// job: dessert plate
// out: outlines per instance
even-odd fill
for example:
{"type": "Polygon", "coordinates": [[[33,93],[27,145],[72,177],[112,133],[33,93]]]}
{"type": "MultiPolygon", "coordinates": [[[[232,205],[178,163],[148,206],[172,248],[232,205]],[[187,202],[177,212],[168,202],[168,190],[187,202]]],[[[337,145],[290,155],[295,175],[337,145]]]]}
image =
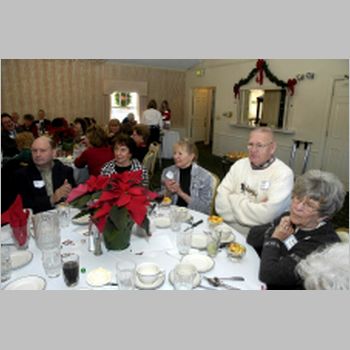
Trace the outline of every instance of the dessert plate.
{"type": "Polygon", "coordinates": [[[73,218],[72,221],[73,224],[81,225],[85,225],[89,223],[90,217],[90,215],[89,214],[78,218],[73,218]]]}
{"type": "Polygon", "coordinates": [[[6,290],[44,290],[46,287],[46,281],[43,277],[35,275],[27,275],[29,276],[21,277],[13,281],[6,285],[3,289],[6,290]]]}
{"type": "Polygon", "coordinates": [[[201,249],[205,249],[207,245],[207,235],[204,233],[193,233],[192,236],[192,242],[191,244],[192,248],[201,249]]]}
{"type": "Polygon", "coordinates": [[[136,274],[135,281],[135,286],[139,289],[146,289],[144,290],[151,289],[156,289],[160,287],[164,282],[165,278],[165,273],[164,273],[160,275],[159,278],[152,283],[150,284],[146,284],[140,281],[136,274]]]}
{"type": "Polygon", "coordinates": [[[181,262],[185,263],[189,263],[194,265],[199,273],[207,272],[207,271],[211,270],[214,266],[214,260],[210,257],[206,255],[198,254],[190,254],[185,256],[184,256],[181,262]]]}
{"type": "MultiPolygon", "coordinates": [[[[197,272],[193,282],[193,288],[194,288],[198,287],[201,281],[201,277],[199,273],[197,272]]],[[[169,281],[173,286],[174,284],[174,270],[171,270],[169,274],[169,281]]]]}
{"type": "Polygon", "coordinates": [[[86,280],[89,285],[95,287],[100,287],[105,285],[111,282],[112,274],[113,273],[109,270],[100,267],[90,271],[87,275],[86,280]]]}
{"type": "Polygon", "coordinates": [[[11,259],[12,269],[17,269],[26,265],[30,263],[33,257],[33,253],[31,251],[25,250],[16,250],[10,253],[11,259]]]}

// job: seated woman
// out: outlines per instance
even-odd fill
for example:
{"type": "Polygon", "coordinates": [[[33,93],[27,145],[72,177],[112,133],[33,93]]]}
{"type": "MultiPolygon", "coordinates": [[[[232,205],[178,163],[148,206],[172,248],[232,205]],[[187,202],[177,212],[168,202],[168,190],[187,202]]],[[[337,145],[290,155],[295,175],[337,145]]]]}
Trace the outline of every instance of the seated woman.
{"type": "Polygon", "coordinates": [[[148,186],[149,181],[147,169],[143,167],[141,163],[137,159],[133,158],[134,153],[135,155],[136,143],[129,135],[121,134],[116,137],[114,148],[114,157],[116,158],[108,162],[103,166],[101,171],[101,175],[109,175],[117,173],[121,173],[127,171],[137,171],[142,170],[142,185],[146,187],[148,186]]]}
{"type": "Polygon", "coordinates": [[[252,245],[261,257],[261,262],[259,274],[259,278],[266,283],[269,289],[303,289],[303,280],[297,273],[295,269],[298,262],[306,257],[315,250],[323,248],[328,244],[339,242],[340,240],[332,225],[330,219],[342,207],[345,196],[344,186],[334,174],[318,170],[310,170],[296,180],[293,190],[290,212],[285,213],[270,224],[253,227],[248,234],[247,242],[252,245]]]}
{"type": "Polygon", "coordinates": [[[121,124],[119,120],[117,119],[110,119],[107,126],[107,132],[109,144],[111,145],[114,143],[114,139],[121,131],[121,124]]]}
{"type": "Polygon", "coordinates": [[[74,161],[74,165],[78,168],[88,167],[89,175],[99,176],[103,165],[114,158],[112,147],[108,143],[108,138],[105,132],[102,127],[96,126],[90,126],[86,132],[86,136],[87,142],[89,147],[80,154],[74,161]]]}
{"type": "Polygon", "coordinates": [[[133,132],[131,137],[133,138],[136,144],[136,151],[133,157],[137,159],[142,163],[143,160],[148,151],[148,139],[150,135],[149,127],[146,125],[142,124],[138,124],[133,128],[133,132]]]}
{"type": "Polygon", "coordinates": [[[175,164],[163,170],[161,178],[163,192],[168,196],[171,196],[173,204],[186,207],[208,214],[210,213],[210,207],[213,194],[213,177],[208,171],[197,164],[196,160],[198,156],[198,151],[193,141],[186,139],[180,139],[174,146],[174,153],[173,157],[175,164]]]}

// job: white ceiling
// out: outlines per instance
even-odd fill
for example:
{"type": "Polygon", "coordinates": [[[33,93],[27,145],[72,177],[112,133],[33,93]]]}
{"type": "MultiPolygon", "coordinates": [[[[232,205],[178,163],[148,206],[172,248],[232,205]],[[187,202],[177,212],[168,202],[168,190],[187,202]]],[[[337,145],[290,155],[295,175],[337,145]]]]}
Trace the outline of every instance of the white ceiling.
{"type": "Polygon", "coordinates": [[[110,59],[106,62],[115,63],[133,64],[137,65],[146,66],[157,68],[170,69],[183,70],[187,70],[200,63],[203,60],[197,59],[110,59]]]}

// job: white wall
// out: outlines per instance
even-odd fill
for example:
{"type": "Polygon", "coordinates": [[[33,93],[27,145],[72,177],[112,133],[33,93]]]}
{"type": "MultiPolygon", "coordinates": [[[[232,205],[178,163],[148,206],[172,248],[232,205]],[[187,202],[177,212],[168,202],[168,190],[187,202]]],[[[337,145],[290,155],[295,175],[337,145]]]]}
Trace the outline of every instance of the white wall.
{"type": "MultiPolygon", "coordinates": [[[[315,73],[315,78],[311,80],[304,79],[296,84],[294,96],[290,97],[289,106],[289,128],[296,133],[290,134],[277,133],[276,137],[278,144],[277,156],[288,163],[293,139],[299,139],[313,142],[308,168],[320,167],[322,156],[322,151],[326,130],[332,91],[333,78],[349,74],[349,60],[293,59],[283,60],[275,59],[267,60],[269,70],[279,79],[285,81],[291,78],[295,78],[297,74],[309,72],[315,73]]],[[[233,87],[241,78],[245,79],[250,72],[256,65],[256,60],[212,60],[207,62],[204,76],[196,77],[194,70],[188,72],[186,76],[186,93],[185,110],[187,114],[186,120],[190,121],[191,113],[191,90],[196,87],[216,87],[216,92],[213,149],[213,154],[222,155],[229,151],[244,151],[250,129],[238,128],[232,125],[237,120],[236,111],[236,101],[233,94],[233,87]],[[222,113],[232,110],[233,114],[230,118],[223,117],[222,113]]],[[[264,74],[264,83],[261,88],[273,86],[264,74]]],[[[255,77],[245,87],[260,87],[255,81],[255,77]]]]}

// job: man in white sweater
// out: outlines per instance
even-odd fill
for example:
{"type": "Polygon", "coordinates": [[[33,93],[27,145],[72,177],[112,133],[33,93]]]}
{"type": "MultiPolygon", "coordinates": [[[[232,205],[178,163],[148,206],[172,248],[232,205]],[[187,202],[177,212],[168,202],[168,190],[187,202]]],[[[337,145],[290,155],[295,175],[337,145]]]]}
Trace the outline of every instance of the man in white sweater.
{"type": "Polygon", "coordinates": [[[266,127],[261,127],[253,130],[250,134],[247,147],[248,147],[249,158],[244,158],[234,163],[225,177],[219,185],[215,203],[216,212],[230,225],[246,236],[251,227],[258,225],[265,224],[270,222],[289,208],[294,179],[293,171],[284,163],[275,157],[276,143],[271,129],[266,127]]]}

